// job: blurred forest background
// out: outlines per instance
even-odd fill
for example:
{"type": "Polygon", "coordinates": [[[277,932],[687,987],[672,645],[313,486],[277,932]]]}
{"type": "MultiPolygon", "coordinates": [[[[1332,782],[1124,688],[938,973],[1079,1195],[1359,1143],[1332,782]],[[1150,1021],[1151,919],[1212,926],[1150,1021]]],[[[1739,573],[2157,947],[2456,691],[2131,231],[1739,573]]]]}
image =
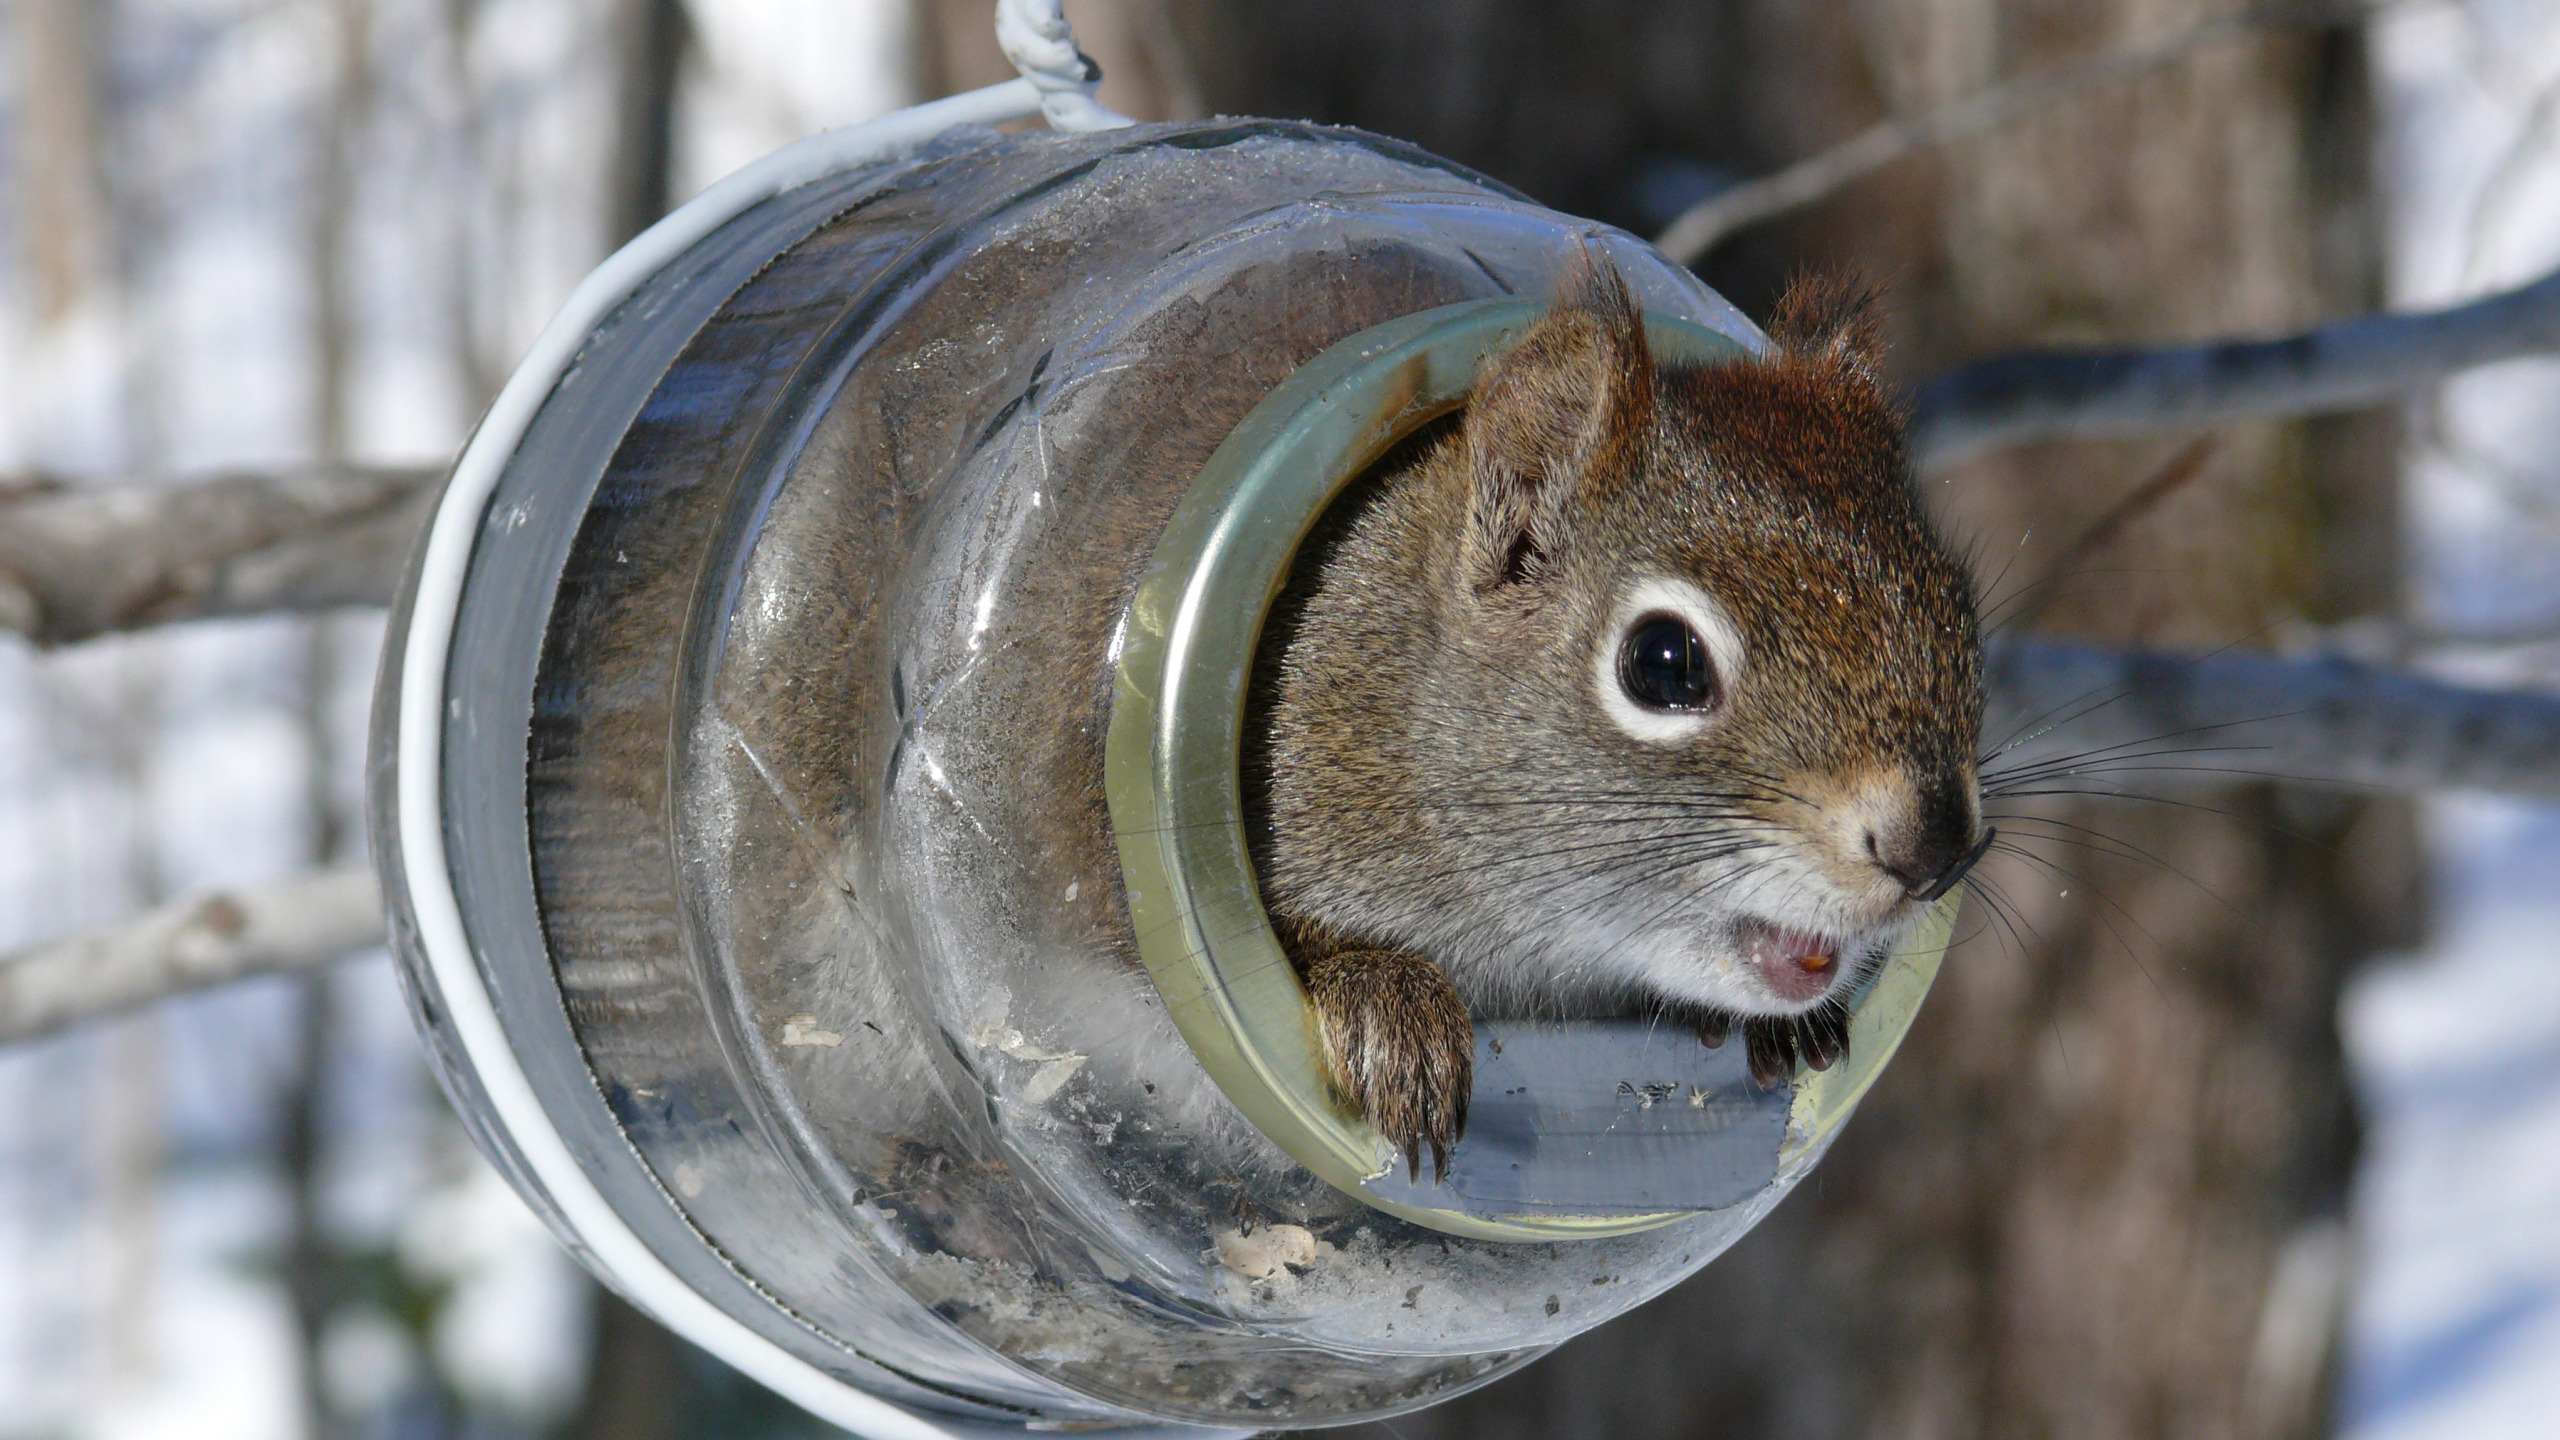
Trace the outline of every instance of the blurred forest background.
{"type": "MultiPolygon", "coordinates": [[[[1985,867],[2007,909],[1977,911],[1909,1045],[1814,1183],[1690,1285],[1508,1379],[1376,1437],[2402,1437],[2548,1434],[2560,1374],[2560,815],[2509,802],[2227,782],[2188,768],[2111,778],[2159,803],[2038,792],[1997,807],[2034,853],[1985,867]]],[[[8,0],[0,16],[0,706],[0,961],[193,894],[360,863],[363,725],[380,619],[362,607],[154,627],[150,595],[78,624],[12,584],[12,525],[67,497],[149,508],[242,471],[327,493],[388,535],[584,270],[675,202],[792,138],[1007,74],[975,0],[8,0]]],[[[2282,333],[2369,310],[2437,305],[2530,280],[2560,262],[2560,0],[1684,0],[1081,0],[1066,7],[1116,109],[1147,119],[1250,112],[1364,125],[1464,160],[1550,204],[1648,234],[1772,174],[1805,182],[1704,244],[1699,272],[1756,316],[1799,264],[1853,260],[1890,281],[1894,366],[1909,384],[2008,350],[2282,333]]],[[[0,1049],[0,1437],[573,1437],[590,1440],[823,1433],[585,1281],[464,1141],[423,1068],[385,958],[354,940],[332,968],[224,987],[0,1049]]],[[[1975,552],[2006,626],[2171,649],[2354,655],[2495,686],[2560,684],[2560,365],[2525,360],[2365,414],[1986,450],[1930,467],[1927,496],[1975,552]]],[[[343,886],[311,901],[379,927],[343,886]]]]}

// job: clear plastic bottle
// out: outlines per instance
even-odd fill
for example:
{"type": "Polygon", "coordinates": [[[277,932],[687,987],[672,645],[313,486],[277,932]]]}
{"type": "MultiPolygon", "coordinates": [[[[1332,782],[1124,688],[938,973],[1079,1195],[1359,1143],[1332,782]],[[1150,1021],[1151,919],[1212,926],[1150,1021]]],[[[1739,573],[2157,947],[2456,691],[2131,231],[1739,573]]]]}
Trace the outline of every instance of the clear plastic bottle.
{"type": "MultiPolygon", "coordinates": [[[[1166,1419],[1257,1427],[1332,1423],[1421,1406],[1498,1375],[1691,1274],[1756,1220],[1812,1162],[1863,1084],[1779,1103],[1761,1172],[1719,1208],[1583,1239],[1489,1240],[1412,1222],[1313,1174],[1243,1116],[1187,1045],[1138,955],[1105,778],[1105,745],[1134,596],[1193,481],[1258,403],[1349,336],[1461,303],[1547,296],[1586,247],[1614,260],[1648,310],[1749,350],[1763,342],[1734,309],[1630,236],[1544,210],[1447,162],[1360,132],[1251,120],[1061,136],[955,133],[900,161],[816,182],[758,205],[694,246],[606,319],[526,431],[481,519],[451,636],[436,804],[476,972],[548,1121],[621,1220],[697,1295],[827,1374],[909,1405],[1051,1425],[1166,1419]]],[[[574,1247],[580,1231],[533,1173],[450,1018],[401,882],[395,745],[377,745],[376,824],[405,972],[444,1077],[478,1138],[574,1247]]],[[[399,666],[387,665],[382,714],[399,714],[399,666]]]]}

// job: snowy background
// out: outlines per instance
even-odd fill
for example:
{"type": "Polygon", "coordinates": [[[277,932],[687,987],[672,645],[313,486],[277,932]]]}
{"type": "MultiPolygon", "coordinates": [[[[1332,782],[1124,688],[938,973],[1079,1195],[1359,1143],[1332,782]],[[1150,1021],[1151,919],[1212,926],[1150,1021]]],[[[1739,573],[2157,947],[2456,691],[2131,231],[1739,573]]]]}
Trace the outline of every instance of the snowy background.
{"type": "MultiPolygon", "coordinates": [[[[2423,952],[2361,978],[2345,1002],[2344,1031],[2370,1125],[2354,1215],[2359,1264],[2340,1412],[2354,1440],[2550,1435],[2560,1418],[2560,813],[2476,799],[2444,796],[2429,803],[2435,917],[2423,952]]],[[[2394,306],[2422,309],[2521,282],[2560,264],[2560,6],[2544,0],[2403,7],[2375,27],[2394,306]]],[[[2522,643],[2444,645],[2439,667],[2450,676],[2491,684],[2560,684],[2560,372],[2560,364],[2536,360],[2470,373],[2417,407],[2404,481],[2411,532],[2409,596],[2418,631],[2522,643]]]]}
{"type": "MultiPolygon", "coordinates": [[[[49,178],[42,209],[13,198],[0,235],[0,475],[182,473],[327,455],[404,464],[444,459],[558,300],[606,249],[612,0],[378,0],[366,6],[369,85],[337,85],[340,6],[325,0],[21,0],[0,24],[0,152],[21,180],[36,164],[64,24],[98,56],[93,171],[49,178]],[[336,233],[313,199],[333,129],[353,150],[336,233]],[[326,243],[345,257],[342,307],[322,304],[313,255],[326,243]]],[[[287,1440],[316,1397],[380,1435],[537,1434],[563,1417],[582,1385],[592,1291],[461,1138],[423,1070],[386,963],[378,954],[344,964],[323,985],[251,984],[0,1055],[0,1437],[287,1440]],[[326,1256],[325,1320],[307,1346],[285,1278],[295,1249],[326,1256]]],[[[2340,1413],[2356,1440],[2551,1434],[2560,1387],[2560,815],[2450,796],[2429,804],[2438,920],[2424,950],[2359,981],[2342,1017],[2372,1125],[2353,1221],[2356,1291],[2340,1413]]],[[[96,925],[197,886],[283,874],[361,848],[358,769],[377,622],[351,618],[197,625],[43,653],[0,639],[0,951],[96,925]]],[[[2560,262],[2560,0],[2474,0],[2398,7],[2375,26],[2396,305],[2430,306],[2530,277],[2560,262]]],[[[2560,364],[2482,371],[2419,406],[2408,463],[2414,641],[2448,674],[2495,683],[2560,683],[2560,364]]],[[[678,196],[786,140],[906,102],[909,12],[894,0],[722,0],[692,6],[697,42],[679,94],[678,196]]]]}
{"type": "MultiPolygon", "coordinates": [[[[364,6],[370,85],[338,90],[339,4],[258,0],[38,0],[0,14],[0,153],[26,177],[64,41],[41,26],[76,25],[102,79],[89,104],[96,172],[53,183],[40,210],[14,185],[0,283],[0,475],[186,474],[341,454],[356,461],[441,464],[560,299],[603,254],[617,6],[597,0],[375,0],[364,6]],[[339,334],[314,290],[330,127],[350,145],[339,334]],[[335,417],[317,363],[333,343],[345,354],[335,417]]],[[[277,1440],[303,1432],[304,1339],[282,1277],[297,1241],[319,1247],[329,1290],[310,1377],[331,1409],[385,1435],[535,1434],[560,1419],[581,1391],[592,1290],[462,1136],[423,1067],[387,959],[377,953],[344,964],[321,986],[255,983],[0,1055],[0,1436],[277,1440]]],[[[86,643],[49,655],[0,639],[0,950],[77,931],[204,885],[252,881],[361,851],[361,761],[378,619],[213,623],[86,643]]],[[[673,164],[680,196],[792,138],[907,103],[903,5],[765,1],[701,6],[673,164]]]]}

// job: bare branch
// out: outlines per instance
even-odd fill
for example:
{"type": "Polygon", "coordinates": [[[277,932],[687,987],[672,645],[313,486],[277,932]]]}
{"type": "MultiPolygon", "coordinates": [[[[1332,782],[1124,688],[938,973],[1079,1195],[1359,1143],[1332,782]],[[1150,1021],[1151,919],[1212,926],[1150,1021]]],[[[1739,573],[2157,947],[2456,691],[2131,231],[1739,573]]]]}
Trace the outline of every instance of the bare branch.
{"type": "Polygon", "coordinates": [[[2027,732],[1992,771],[2077,755],[2089,757],[2033,788],[2115,789],[2136,793],[2254,776],[2304,782],[2414,790],[2470,790],[2560,800],[2560,694],[2477,690],[2337,658],[2300,660],[2231,654],[2194,658],[2029,639],[2001,646],[1992,658],[1993,712],[1985,733],[2004,743],[2023,726],[2027,732]]]}
{"type": "MultiPolygon", "coordinates": [[[[1988,769],[1987,782],[2010,771],[2012,792],[2153,793],[2248,778],[2412,790],[2463,789],[2560,800],[2560,694],[2483,691],[2339,659],[2301,660],[2233,655],[2196,658],[2029,639],[2005,644],[1993,654],[1991,735],[2014,741],[1988,769]]],[[[104,931],[0,957],[0,1044],[22,1041],[177,995],[262,974],[309,971],[383,942],[385,921],[374,874],[361,865],[322,870],[273,884],[199,895],[104,931]]]]}
{"type": "Polygon", "coordinates": [[[2508,622],[2474,625],[2408,625],[2389,637],[2398,640],[2402,650],[2524,651],[2560,644],[2560,622],[2546,616],[2508,622]]]}
{"type": "Polygon", "coordinates": [[[199,618],[386,604],[443,476],[440,468],[317,466],[300,469],[224,475],[201,483],[66,487],[30,486],[0,500],[0,626],[56,646],[113,631],[199,618]]]}
{"type": "Polygon", "coordinates": [[[23,1041],[181,994],[264,974],[311,971],[384,942],[385,920],[376,878],[368,865],[348,865],[259,886],[214,891],[179,901],[112,928],[0,957],[0,1043],[23,1041]]]}
{"type": "Polygon", "coordinates": [[[2026,352],[1985,361],[1929,382],[1915,397],[1914,446],[1923,466],[1941,464],[1996,447],[2048,439],[2139,435],[2246,419],[2287,417],[2364,408],[2480,365],[2560,351],[2560,271],[2522,287],[2444,310],[2366,316],[2286,337],[2145,350],[2026,352]]]}
{"type": "Polygon", "coordinates": [[[2206,46],[2280,24],[2326,24],[2361,18],[2371,6],[2359,4],[2272,4],[2247,7],[2196,23],[2153,43],[2097,56],[2077,64],[1996,84],[1929,112],[1882,121],[1837,145],[1776,172],[1720,191],[1682,213],[1655,239],[1657,247],[1684,265],[1694,265],[1731,233],[1818,202],[1856,180],[1918,152],[1976,135],[2103,86],[2131,81],[2175,65],[2206,46]]]}

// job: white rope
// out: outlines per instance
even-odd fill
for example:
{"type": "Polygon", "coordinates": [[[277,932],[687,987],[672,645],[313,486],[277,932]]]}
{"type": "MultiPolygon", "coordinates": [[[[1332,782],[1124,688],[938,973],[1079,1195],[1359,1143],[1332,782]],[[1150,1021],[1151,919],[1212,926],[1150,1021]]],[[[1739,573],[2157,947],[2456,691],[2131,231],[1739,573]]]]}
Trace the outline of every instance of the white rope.
{"type": "Polygon", "coordinates": [[[1062,10],[1062,0],[997,0],[994,23],[998,43],[1019,74],[1039,92],[1041,111],[1052,129],[1070,133],[1116,128],[1133,124],[1131,119],[1104,108],[1093,97],[1101,75],[1099,67],[1078,48],[1062,10]]]}

